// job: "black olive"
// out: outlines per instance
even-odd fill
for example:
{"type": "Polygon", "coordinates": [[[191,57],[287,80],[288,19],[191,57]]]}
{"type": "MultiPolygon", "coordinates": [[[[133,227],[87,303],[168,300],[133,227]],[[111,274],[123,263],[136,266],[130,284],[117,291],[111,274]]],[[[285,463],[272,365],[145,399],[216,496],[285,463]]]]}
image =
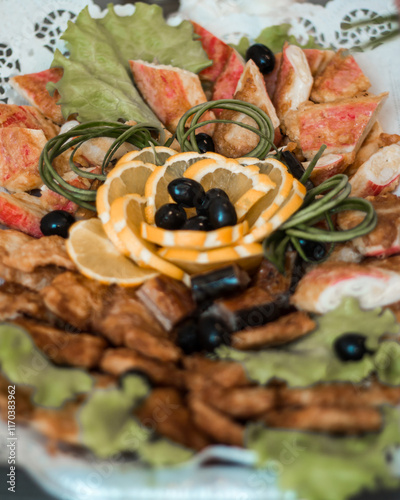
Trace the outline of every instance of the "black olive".
{"type": "Polygon", "coordinates": [[[336,353],[340,360],[345,361],[357,361],[361,360],[368,351],[365,346],[366,338],[365,336],[358,333],[351,332],[344,334],[337,338],[334,344],[334,349],[336,353]]]}
{"type": "Polygon", "coordinates": [[[275,57],[273,53],[269,48],[262,44],[258,43],[249,47],[246,52],[246,61],[252,59],[259,69],[262,74],[267,74],[273,71],[275,64],[275,57]]]}
{"type": "Polygon", "coordinates": [[[313,262],[317,262],[323,260],[327,255],[327,250],[324,244],[320,242],[316,242],[309,240],[300,239],[299,242],[306,256],[309,260],[313,262]]]}
{"type": "Polygon", "coordinates": [[[229,345],[230,341],[230,335],[228,330],[225,324],[220,320],[222,319],[212,316],[205,316],[200,318],[199,323],[199,343],[203,350],[210,352],[214,351],[217,347],[223,344],[229,345]]]}
{"type": "Polygon", "coordinates": [[[246,288],[250,281],[249,275],[242,269],[235,264],[214,270],[202,273],[192,277],[191,280],[192,294],[196,302],[200,302],[240,291],[246,288]]]}
{"type": "Polygon", "coordinates": [[[218,197],[211,201],[209,208],[209,220],[212,227],[216,229],[227,226],[234,226],[237,222],[237,216],[236,211],[233,205],[230,201],[220,197],[218,197]]]}
{"type": "MultiPolygon", "coordinates": [[[[296,179],[300,180],[305,171],[305,170],[302,164],[291,151],[285,151],[281,153],[281,158],[288,168],[290,172],[296,179]]],[[[305,184],[307,191],[315,187],[312,181],[308,179],[305,184]]]]}
{"type": "Polygon", "coordinates": [[[180,206],[176,204],[170,203],[162,206],[158,209],[155,215],[155,222],[158,227],[169,230],[174,230],[179,229],[183,226],[186,221],[187,217],[185,210],[180,206]]]}
{"type": "Polygon", "coordinates": [[[182,350],[184,354],[189,355],[195,352],[198,352],[202,350],[199,342],[199,338],[198,321],[194,319],[191,319],[180,325],[177,331],[176,343],[182,350]]]}
{"type": "Polygon", "coordinates": [[[229,197],[224,190],[217,188],[212,188],[205,193],[205,197],[201,199],[199,204],[196,207],[197,214],[200,215],[208,216],[209,208],[211,202],[216,198],[221,198],[229,201],[229,197]]]}
{"type": "Polygon", "coordinates": [[[194,216],[187,220],[183,226],[180,228],[183,230],[191,230],[204,231],[208,231],[212,229],[209,222],[208,218],[204,216],[194,216]]]}
{"type": "Polygon", "coordinates": [[[213,140],[211,136],[205,133],[200,133],[196,135],[196,139],[197,145],[201,154],[208,152],[215,152],[215,148],[213,140]]]}
{"type": "Polygon", "coordinates": [[[200,204],[205,195],[204,189],[201,184],[196,181],[191,179],[181,178],[177,178],[170,182],[168,186],[168,191],[173,200],[182,206],[186,208],[190,208],[200,204]]]}
{"type": "Polygon", "coordinates": [[[62,210],[55,210],[47,214],[41,219],[40,228],[44,236],[58,235],[64,238],[68,238],[69,229],[75,221],[74,216],[67,212],[62,210]]]}

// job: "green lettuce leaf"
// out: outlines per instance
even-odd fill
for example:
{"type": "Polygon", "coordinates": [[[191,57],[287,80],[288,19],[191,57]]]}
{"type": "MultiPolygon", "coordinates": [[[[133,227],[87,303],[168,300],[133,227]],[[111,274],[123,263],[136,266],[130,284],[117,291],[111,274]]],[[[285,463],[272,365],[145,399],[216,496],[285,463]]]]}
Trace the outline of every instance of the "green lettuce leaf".
{"type": "Polygon", "coordinates": [[[33,402],[38,405],[55,408],[60,407],[66,401],[73,398],[78,394],[85,393],[91,390],[94,382],[92,377],[87,373],[79,369],[57,367],[50,362],[35,346],[29,334],[21,328],[10,324],[1,324],[0,329],[0,367],[5,376],[14,384],[24,384],[34,389],[33,402]]]}
{"type": "Polygon", "coordinates": [[[143,101],[133,84],[129,63],[129,59],[140,59],[150,62],[156,61],[162,64],[172,65],[197,73],[211,64],[202,48],[201,42],[193,40],[193,29],[191,23],[185,21],[176,27],[168,26],[163,17],[161,8],[156,5],[149,5],[138,2],[132,16],[119,16],[115,13],[113,5],[109,3],[107,15],[101,19],[92,19],[87,8],[83,9],[75,22],[69,22],[68,27],[61,38],[65,41],[69,53],[68,57],[63,56],[60,51],[56,51],[52,67],[63,67],[64,73],[59,82],[47,84],[50,91],[57,89],[61,96],[60,102],[64,118],[76,113],[80,121],[110,120],[115,121],[119,119],[132,120],[157,126],[161,125],[154,114],[143,101]]]}
{"type": "Polygon", "coordinates": [[[338,308],[316,319],[319,326],[311,333],[299,340],[279,349],[267,349],[260,351],[239,351],[223,345],[215,351],[218,357],[242,363],[250,379],[264,385],[272,379],[285,380],[289,386],[304,387],[321,382],[346,381],[354,383],[361,382],[375,371],[381,381],[395,385],[400,385],[400,345],[394,341],[379,341],[383,334],[398,335],[399,327],[392,313],[388,310],[382,311],[381,307],[366,312],[360,308],[357,299],[347,297],[338,308]],[[340,361],[334,351],[334,344],[337,338],[350,331],[365,335],[367,348],[375,352],[364,355],[361,361],[349,362],[340,361]]]}
{"type": "MultiPolygon", "coordinates": [[[[275,53],[281,52],[285,42],[305,48],[311,48],[324,49],[321,45],[316,42],[314,37],[310,36],[306,44],[300,44],[294,36],[289,34],[292,25],[288,23],[283,23],[283,24],[271,26],[264,29],[255,40],[256,43],[262,43],[275,53]]],[[[235,47],[244,58],[247,49],[250,45],[249,39],[243,36],[238,45],[235,47]]]]}
{"type": "Polygon", "coordinates": [[[399,485],[399,479],[395,477],[389,466],[389,458],[393,455],[394,447],[400,445],[400,410],[389,407],[384,407],[385,425],[380,433],[370,433],[361,437],[348,437],[342,438],[308,432],[271,430],[259,424],[251,424],[247,427],[246,438],[247,447],[257,453],[259,466],[263,468],[253,481],[261,480],[273,483],[277,480],[281,489],[296,491],[298,497],[310,500],[346,500],[363,488],[373,489],[377,486],[391,488],[399,485]]]}
{"type": "Polygon", "coordinates": [[[106,458],[114,456],[122,452],[134,452],[145,462],[155,467],[179,464],[191,458],[193,452],[164,438],[154,439],[153,431],[142,425],[132,414],[132,410],[148,395],[150,388],[140,375],[126,375],[122,380],[122,388],[97,389],[91,392],[80,411],[78,417],[80,423],[82,444],[89,448],[94,454],[101,458],[106,458]]]}

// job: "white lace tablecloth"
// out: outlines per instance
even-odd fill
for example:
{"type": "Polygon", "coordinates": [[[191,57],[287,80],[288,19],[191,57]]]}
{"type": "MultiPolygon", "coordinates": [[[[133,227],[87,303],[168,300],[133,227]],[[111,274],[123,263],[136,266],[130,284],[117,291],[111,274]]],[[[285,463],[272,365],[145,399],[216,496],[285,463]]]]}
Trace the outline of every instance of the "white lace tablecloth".
{"type": "MultiPolygon", "coordinates": [[[[126,468],[112,463],[112,475],[105,474],[98,464],[58,455],[52,459],[38,444],[37,439],[21,429],[19,462],[30,470],[40,482],[54,494],[64,494],[63,498],[100,499],[161,499],[212,498],[226,498],[238,500],[271,499],[292,499],[296,496],[290,492],[282,496],[272,485],[261,481],[251,468],[239,467],[216,473],[214,468],[194,474],[190,472],[169,475],[157,474],[130,467],[128,478],[126,468]],[[259,489],[253,487],[254,481],[261,485],[259,489]]],[[[345,31],[343,23],[395,12],[395,2],[391,0],[333,0],[324,7],[306,3],[296,3],[291,0],[182,0],[180,12],[170,18],[171,24],[190,17],[227,42],[237,43],[243,35],[254,39],[265,27],[285,22],[292,23],[292,33],[301,41],[307,41],[310,34],[325,47],[350,48],[364,43],[388,29],[387,23],[345,31]]],[[[93,16],[102,16],[102,10],[90,0],[0,0],[0,16],[2,27],[0,33],[0,102],[25,103],[8,84],[10,76],[44,70],[50,66],[55,49],[66,50],[59,38],[70,20],[74,20],[81,9],[88,4],[93,16]]],[[[374,50],[355,54],[357,60],[372,83],[371,91],[375,93],[389,91],[390,96],[379,118],[386,132],[400,134],[400,66],[399,62],[400,42],[399,37],[374,50]]],[[[246,450],[227,450],[220,447],[206,453],[229,457],[244,465],[253,463],[246,450]]],[[[135,10],[133,5],[118,5],[115,10],[121,15],[129,15],[135,10]]],[[[5,454],[4,425],[0,425],[0,454],[5,454]]],[[[197,468],[199,462],[195,460],[190,467],[197,468]]]]}

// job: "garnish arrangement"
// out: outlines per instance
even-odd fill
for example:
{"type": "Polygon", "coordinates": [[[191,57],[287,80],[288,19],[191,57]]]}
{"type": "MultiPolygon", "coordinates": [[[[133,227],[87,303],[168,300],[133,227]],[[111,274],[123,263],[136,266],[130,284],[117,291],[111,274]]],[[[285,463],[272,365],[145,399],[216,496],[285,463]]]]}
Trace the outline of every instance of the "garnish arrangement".
{"type": "Polygon", "coordinates": [[[292,490],[310,500],[345,500],[364,487],[399,485],[393,465],[394,448],[400,445],[399,415],[400,389],[400,201],[394,193],[400,178],[400,135],[383,133],[376,118],[387,94],[368,94],[370,83],[351,54],[323,49],[311,40],[302,48],[289,33],[289,24],[265,29],[253,44],[243,38],[238,47],[230,47],[197,24],[187,21],[176,27],[166,25],[159,7],[138,3],[133,16],[119,17],[110,5],[104,18],[93,20],[85,8],[63,35],[69,54],[56,53],[52,68],[36,74],[15,76],[11,81],[33,106],[0,105],[0,186],[9,191],[0,193],[0,221],[10,229],[0,229],[0,320],[0,412],[6,414],[8,383],[17,384],[18,419],[51,439],[106,460],[122,454],[149,467],[179,467],[208,446],[223,444],[253,450],[263,474],[282,459],[282,442],[296,442],[299,456],[270,479],[285,491],[292,490]],[[162,406],[168,409],[166,418],[154,418],[162,406]],[[34,373],[25,368],[39,362],[43,369],[34,373]],[[13,161],[4,153],[13,148],[13,161]]]}

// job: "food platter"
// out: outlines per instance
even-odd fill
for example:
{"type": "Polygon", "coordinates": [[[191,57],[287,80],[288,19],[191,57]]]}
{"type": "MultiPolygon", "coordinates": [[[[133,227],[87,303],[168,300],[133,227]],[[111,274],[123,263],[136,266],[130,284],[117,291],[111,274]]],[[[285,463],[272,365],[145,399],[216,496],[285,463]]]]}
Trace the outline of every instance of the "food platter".
{"type": "MultiPolygon", "coordinates": [[[[86,125],[72,120],[57,137],[48,119],[37,130],[28,116],[29,137],[42,134],[39,171],[3,180],[1,199],[16,199],[17,212],[28,200],[38,207],[19,234],[2,232],[6,280],[24,288],[3,293],[24,295],[26,302],[15,307],[16,317],[2,315],[18,326],[4,326],[0,362],[11,382],[31,385],[27,376],[16,372],[12,362],[46,363],[31,379],[38,392],[23,396],[34,430],[19,426],[19,465],[23,465],[48,492],[67,498],[297,498],[305,492],[314,500],[322,488],[321,480],[303,484],[301,461],[317,468],[321,446],[329,449],[318,472],[338,466],[342,456],[369,488],[374,485],[364,471],[392,472],[386,484],[393,486],[400,473],[396,431],[398,328],[400,293],[397,263],[398,235],[390,239],[373,232],[378,223],[390,233],[390,218],[383,222],[397,195],[399,119],[398,69],[388,63],[397,50],[394,39],[368,51],[336,52],[360,46],[387,32],[394,20],[375,22],[375,31],[351,30],[360,17],[380,18],[393,10],[392,3],[349,8],[339,0],[322,7],[294,4],[289,18],[284,9],[275,12],[273,21],[266,5],[246,10],[242,2],[182,3],[181,10],[169,20],[173,26],[189,16],[207,54],[208,29],[218,36],[229,61],[211,87],[204,56],[181,29],[164,26],[152,11],[161,31],[186,42],[187,55],[166,34],[161,62],[134,56],[129,65],[141,94],[150,105],[148,110],[119,72],[125,56],[115,43],[106,41],[116,60],[110,63],[102,56],[91,62],[90,81],[80,59],[87,48],[87,26],[100,26],[117,39],[135,8],[129,4],[106,14],[93,5],[79,17],[83,34],[77,36],[72,22],[66,31],[70,44],[70,54],[62,54],[63,46],[57,39],[82,6],[80,0],[66,5],[60,0],[57,10],[41,2],[33,24],[27,23],[24,37],[11,35],[1,76],[3,104],[25,104],[9,85],[9,78],[50,67],[52,56],[65,73],[49,83],[61,93],[65,114],[78,116],[86,125]],[[274,81],[262,78],[262,104],[251,102],[249,84],[257,85],[260,65],[249,60],[235,84],[235,102],[224,85],[217,97],[218,77],[242,59],[223,40],[243,51],[262,33],[270,38],[284,22],[292,24],[289,40],[278,57],[280,68],[274,81]],[[170,110],[156,81],[160,76],[170,93],[189,78],[187,68],[204,75],[202,92],[214,92],[213,103],[196,102],[174,115],[181,102],[170,110]],[[31,239],[46,233],[45,212],[59,207],[78,216],[66,239],[31,239]],[[173,431],[158,416],[159,397],[172,397],[173,431]],[[112,151],[97,142],[102,154],[99,160],[85,143],[99,138],[122,140],[112,151]],[[194,131],[198,127],[212,135],[218,151],[201,150],[194,131]],[[227,138],[243,114],[249,117],[248,134],[227,138]],[[80,150],[60,176],[66,151],[78,143],[80,150]],[[285,64],[300,86],[289,90],[283,77],[285,64]],[[43,341],[57,347],[51,357],[57,366],[47,363],[43,341]],[[41,433],[61,441],[53,455],[41,433]],[[99,88],[96,98],[79,100],[79,92],[99,88]],[[166,143],[158,118],[176,134],[166,143]],[[326,129],[339,131],[331,142],[318,140],[326,129]],[[253,123],[258,124],[260,141],[251,149],[253,123]],[[385,466],[373,455],[383,446],[388,458],[385,466]],[[163,428],[168,439],[152,436],[151,426],[163,428]],[[56,407],[62,402],[66,413],[58,413],[65,428],[58,428],[56,407]],[[123,317],[132,321],[132,307],[139,318],[124,331],[123,317]],[[283,146],[265,157],[273,141],[279,143],[285,135],[283,146]],[[327,68],[340,75],[347,63],[339,88],[327,68]],[[69,382],[60,381],[64,363],[69,365],[69,382]],[[357,462],[357,446],[364,450],[365,466],[357,462]],[[124,107],[113,109],[121,95],[128,96],[124,107]],[[120,429],[104,422],[108,419],[118,416],[120,429]],[[160,213],[176,201],[174,215],[160,213]],[[39,348],[26,345],[27,330],[39,348]],[[264,86],[274,86],[273,105],[264,86]],[[68,352],[69,341],[77,349],[73,357],[68,352]],[[53,343],[63,338],[68,338],[67,347],[53,343]],[[38,187],[41,191],[40,202],[32,200],[38,187]],[[134,420],[127,399],[135,402],[134,420]],[[214,129],[216,116],[226,119],[214,129]],[[178,68],[171,71],[171,52],[178,68]],[[111,81],[103,75],[109,63],[111,81]],[[141,459],[124,456],[133,450],[141,459]],[[186,197],[178,189],[194,189],[186,197]],[[50,390],[52,376],[59,390],[50,390]],[[94,454],[81,450],[83,442],[94,454]],[[315,49],[318,42],[330,50],[315,49]],[[179,418],[184,431],[179,438],[179,418]],[[353,437],[332,438],[337,433],[353,437]],[[215,24],[215,15],[226,21],[215,24]],[[102,119],[101,108],[111,125],[102,119]],[[189,312],[194,319],[183,321],[189,312]]],[[[5,2],[4,13],[11,21],[15,14],[5,2]]],[[[15,220],[3,217],[3,223],[17,230],[15,220]]],[[[358,491],[343,483],[340,494],[358,491]]],[[[143,42],[132,34],[130,49],[143,42]]],[[[95,49],[106,50],[102,34],[95,49]]],[[[13,87],[23,87],[23,80],[12,79],[13,87]]],[[[136,12],[147,13],[143,3],[136,12]]],[[[64,119],[52,114],[53,123],[64,119]]]]}

